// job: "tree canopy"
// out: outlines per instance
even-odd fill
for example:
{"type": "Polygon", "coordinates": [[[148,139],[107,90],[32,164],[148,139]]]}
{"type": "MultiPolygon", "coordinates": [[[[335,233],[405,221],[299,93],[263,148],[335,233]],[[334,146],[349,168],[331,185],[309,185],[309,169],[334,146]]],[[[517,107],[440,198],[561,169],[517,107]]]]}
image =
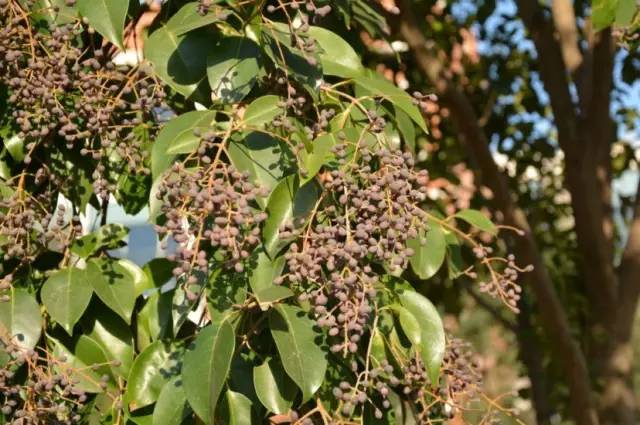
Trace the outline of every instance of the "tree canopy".
{"type": "Polygon", "coordinates": [[[519,395],[532,401],[537,423],[548,424],[556,417],[580,424],[634,424],[637,415],[632,339],[640,286],[640,197],[627,181],[637,179],[638,102],[637,7],[634,1],[488,1],[298,0],[256,1],[0,0],[0,345],[0,423],[23,424],[423,424],[520,420],[515,411],[484,391],[476,353],[442,318],[482,310],[516,340],[518,374],[527,374],[531,384],[519,395]],[[108,212],[115,203],[131,215],[144,215],[161,244],[156,257],[140,265],[118,254],[119,247],[136,244],[126,225],[108,212]]]}

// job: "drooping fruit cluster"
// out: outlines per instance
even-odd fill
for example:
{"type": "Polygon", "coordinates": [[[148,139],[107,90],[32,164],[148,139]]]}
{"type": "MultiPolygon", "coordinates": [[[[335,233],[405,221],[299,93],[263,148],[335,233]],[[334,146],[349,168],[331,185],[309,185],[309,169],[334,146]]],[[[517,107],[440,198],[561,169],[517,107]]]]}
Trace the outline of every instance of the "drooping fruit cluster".
{"type": "Polygon", "coordinates": [[[34,260],[36,255],[44,249],[50,249],[61,252],[73,239],[75,235],[82,235],[82,230],[79,218],[75,215],[69,218],[64,205],[59,205],[55,214],[50,213],[50,193],[46,191],[37,195],[31,195],[20,189],[6,199],[0,200],[0,246],[3,251],[3,260],[18,259],[24,264],[34,260]]]}
{"type": "MultiPolygon", "coordinates": [[[[284,278],[292,286],[298,289],[301,299],[308,299],[312,303],[319,326],[329,329],[329,335],[333,337],[332,352],[355,353],[374,309],[375,288],[379,275],[374,269],[385,266],[393,270],[404,268],[414,251],[406,245],[409,239],[416,238],[426,222],[426,214],[418,205],[426,198],[424,184],[428,178],[425,171],[413,171],[413,160],[410,155],[382,148],[374,150],[362,145],[343,143],[333,149],[339,163],[339,168],[327,173],[324,180],[325,195],[335,198],[324,203],[300,236],[300,242],[294,243],[286,255],[288,271],[284,278]],[[347,158],[350,149],[353,159],[347,158]]],[[[283,238],[290,238],[296,231],[291,223],[280,233],[283,238]]]]}
{"type": "Polygon", "coordinates": [[[212,159],[210,152],[220,153],[221,145],[215,142],[215,136],[205,135],[198,151],[197,166],[190,169],[182,163],[176,163],[166,175],[159,188],[157,198],[162,201],[161,210],[166,218],[166,223],[155,228],[161,236],[169,234],[177,243],[176,255],[170,258],[178,262],[178,266],[174,269],[174,276],[185,278],[188,284],[196,283],[197,279],[192,272],[196,270],[206,272],[211,260],[224,267],[240,272],[244,269],[243,262],[248,259],[252,250],[260,241],[260,223],[266,219],[266,214],[254,208],[255,198],[266,196],[266,192],[250,182],[247,174],[239,172],[232,166],[221,161],[218,154],[212,159]]]}
{"type": "MultiPolygon", "coordinates": [[[[38,10],[29,0],[25,8],[16,1],[10,0],[0,7],[0,81],[8,87],[12,118],[18,127],[17,136],[25,140],[27,152],[24,161],[30,164],[38,144],[49,145],[55,139],[61,141],[69,150],[77,147],[80,153],[103,163],[114,154],[121,159],[116,162],[127,167],[127,171],[133,173],[148,173],[144,160],[145,152],[132,129],[150,120],[152,109],[163,105],[165,94],[163,88],[138,68],[130,69],[115,67],[103,49],[84,49],[80,47],[80,36],[84,29],[80,21],[39,30],[34,28],[27,11],[38,10]]],[[[104,163],[94,174],[96,192],[105,200],[113,189],[107,183],[104,163]]],[[[39,158],[42,163],[48,158],[39,158]]]]}
{"type": "Polygon", "coordinates": [[[78,372],[73,370],[66,364],[64,359],[56,358],[48,352],[41,353],[34,350],[25,350],[11,343],[1,343],[0,347],[8,354],[8,360],[0,369],[0,375],[1,413],[13,424],[76,424],[81,422],[82,418],[80,413],[88,399],[88,394],[79,386],[78,372]],[[26,377],[24,381],[22,375],[26,370],[26,377]]]}
{"type": "Polygon", "coordinates": [[[443,362],[442,373],[445,383],[441,390],[443,396],[454,401],[458,401],[463,394],[473,394],[478,388],[481,382],[481,375],[470,344],[462,340],[455,338],[448,338],[447,344],[447,348],[443,362]]]}

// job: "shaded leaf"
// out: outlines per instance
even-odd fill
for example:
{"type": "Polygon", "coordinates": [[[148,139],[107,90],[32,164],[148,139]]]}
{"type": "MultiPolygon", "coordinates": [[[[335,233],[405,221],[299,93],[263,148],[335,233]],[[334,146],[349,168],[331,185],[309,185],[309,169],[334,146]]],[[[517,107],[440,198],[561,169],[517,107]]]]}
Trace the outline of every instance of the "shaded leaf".
{"type": "Polygon", "coordinates": [[[181,423],[189,415],[190,409],[187,402],[184,390],[184,385],[180,376],[175,376],[162,388],[154,409],[153,416],[153,425],[176,425],[181,423]]]}
{"type": "Polygon", "coordinates": [[[190,2],[182,6],[179,11],[175,13],[167,24],[171,31],[177,35],[181,35],[193,30],[218,22],[221,22],[228,13],[221,11],[210,11],[209,13],[202,15],[198,12],[198,2],[190,2]]]}
{"type": "Polygon", "coordinates": [[[130,273],[129,269],[121,265],[119,261],[111,259],[96,259],[88,262],[86,272],[87,278],[93,287],[95,292],[102,301],[129,324],[130,324],[134,306],[137,295],[134,283],[134,276],[130,273]]]}
{"type": "Polygon", "coordinates": [[[254,368],[253,373],[253,382],[257,396],[261,403],[271,412],[278,414],[286,414],[292,406],[297,393],[297,389],[295,385],[286,374],[280,362],[274,359],[269,359],[261,365],[254,368]]]}
{"type": "Polygon", "coordinates": [[[11,287],[7,293],[11,299],[5,302],[0,302],[0,335],[10,337],[12,337],[12,341],[24,349],[32,349],[37,343],[41,335],[41,319],[40,308],[33,295],[23,288],[17,288],[11,287]]]}
{"type": "Polygon", "coordinates": [[[77,6],[80,13],[88,20],[90,25],[100,34],[114,44],[123,49],[123,36],[125,20],[129,4],[129,0],[77,0],[77,6]]]}
{"type": "Polygon", "coordinates": [[[235,103],[243,99],[251,90],[256,81],[259,68],[258,59],[260,55],[260,48],[251,39],[242,37],[226,37],[219,40],[215,48],[209,51],[207,59],[207,74],[212,93],[212,97],[214,101],[218,100],[224,103],[235,103]]]}
{"type": "Polygon", "coordinates": [[[187,351],[184,357],[184,364],[182,374],[187,399],[191,407],[201,420],[210,425],[214,424],[214,416],[217,403],[226,382],[235,348],[235,336],[233,328],[228,321],[223,321],[220,326],[210,325],[199,332],[192,348],[187,351]]]}
{"type": "Polygon", "coordinates": [[[91,284],[88,280],[87,273],[83,270],[71,267],[56,271],[50,276],[44,284],[41,291],[41,298],[45,307],[53,319],[57,322],[71,335],[73,327],[80,318],[89,304],[93,291],[91,284]]]}
{"type": "Polygon", "coordinates": [[[271,122],[275,117],[283,112],[283,108],[279,106],[280,98],[274,95],[266,95],[268,96],[263,96],[256,99],[250,104],[248,106],[244,113],[243,120],[244,123],[247,127],[260,129],[266,124],[271,122]]]}
{"type": "Polygon", "coordinates": [[[413,249],[415,253],[410,259],[410,263],[414,271],[420,278],[425,280],[430,278],[436,274],[444,262],[446,251],[446,245],[445,236],[441,226],[436,223],[430,223],[430,226],[426,233],[426,238],[423,232],[416,238],[407,241],[407,246],[413,249]]]}
{"type": "Polygon", "coordinates": [[[209,130],[215,123],[216,114],[215,111],[191,111],[174,118],[163,126],[151,148],[151,167],[153,179],[157,179],[164,171],[170,167],[177,154],[190,152],[194,150],[200,142],[200,138],[194,134],[194,130],[209,130]]]}
{"type": "Polygon", "coordinates": [[[454,217],[458,218],[465,221],[475,227],[481,230],[494,235],[497,233],[497,228],[487,216],[483,213],[477,210],[469,209],[468,209],[457,212],[454,217]]]}
{"type": "Polygon", "coordinates": [[[420,325],[421,335],[421,341],[418,348],[432,383],[437,384],[441,364],[444,357],[446,340],[442,321],[438,312],[434,305],[424,296],[414,291],[406,290],[399,294],[401,305],[405,308],[416,318],[420,325]]]}
{"type": "Polygon", "coordinates": [[[130,410],[135,410],[154,403],[158,398],[163,388],[171,378],[179,374],[181,354],[174,346],[157,341],[145,348],[136,358],[131,368],[127,385],[127,389],[123,398],[130,410]]]}
{"type": "Polygon", "coordinates": [[[319,56],[322,67],[323,74],[328,75],[332,75],[349,78],[359,75],[364,71],[358,54],[354,50],[346,41],[336,34],[324,28],[315,26],[311,26],[307,34],[316,41],[323,51],[319,56]]]}
{"type": "Polygon", "coordinates": [[[269,319],[270,329],[278,350],[284,368],[289,376],[303,392],[303,400],[309,400],[320,387],[324,379],[327,366],[326,355],[316,342],[317,335],[313,330],[315,323],[306,316],[303,310],[293,306],[281,304],[270,310],[269,319]]]}

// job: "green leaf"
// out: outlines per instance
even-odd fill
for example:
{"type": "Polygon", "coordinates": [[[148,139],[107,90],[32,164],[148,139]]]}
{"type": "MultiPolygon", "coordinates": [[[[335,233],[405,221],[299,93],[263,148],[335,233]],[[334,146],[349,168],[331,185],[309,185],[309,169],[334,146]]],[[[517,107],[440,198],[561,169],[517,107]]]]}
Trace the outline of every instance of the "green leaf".
{"type": "Polygon", "coordinates": [[[227,13],[223,11],[211,11],[204,15],[198,13],[198,2],[190,2],[182,6],[180,10],[173,15],[167,24],[171,31],[177,35],[181,35],[193,30],[218,22],[222,21],[227,13]]]}
{"type": "Polygon", "coordinates": [[[87,278],[93,287],[95,292],[102,301],[129,324],[131,323],[131,317],[136,299],[136,289],[134,283],[135,278],[131,273],[128,268],[123,266],[119,261],[111,259],[100,259],[98,260],[92,260],[87,263],[87,278]]]}
{"type": "Polygon", "coordinates": [[[463,272],[465,268],[465,264],[462,258],[460,243],[457,237],[453,232],[446,232],[445,237],[447,244],[447,257],[448,275],[450,279],[454,279],[460,276],[463,272]]]}
{"type": "Polygon", "coordinates": [[[617,9],[619,0],[593,0],[592,5],[592,22],[594,30],[599,31],[611,25],[614,21],[616,17],[616,9],[617,9]]]}
{"type": "Polygon", "coordinates": [[[230,390],[226,392],[225,402],[226,400],[226,408],[223,415],[227,420],[224,422],[229,425],[252,425],[252,404],[251,400],[241,393],[230,390]]]}
{"type": "Polygon", "coordinates": [[[111,375],[111,370],[109,366],[109,360],[107,355],[99,344],[91,338],[85,335],[81,335],[78,340],[75,346],[74,353],[75,357],[94,371],[95,371],[98,376],[107,375],[111,375]]]}
{"type": "Polygon", "coordinates": [[[250,104],[248,106],[244,114],[243,119],[245,126],[250,128],[261,129],[265,124],[269,123],[278,115],[283,113],[283,108],[279,106],[280,98],[274,95],[266,95],[268,96],[263,96],[256,99],[250,104]]]}
{"type": "Polygon", "coordinates": [[[395,114],[396,124],[398,129],[402,135],[406,146],[410,149],[411,152],[415,152],[416,137],[416,133],[414,125],[410,117],[404,112],[398,108],[394,108],[396,109],[395,114]]]}
{"type": "Polygon", "coordinates": [[[425,280],[430,278],[436,274],[444,262],[446,251],[446,245],[445,236],[441,226],[436,223],[431,222],[425,238],[423,232],[416,238],[407,241],[407,246],[413,249],[416,253],[410,259],[410,263],[414,271],[421,279],[425,280]]]}
{"type": "Polygon", "coordinates": [[[269,215],[264,225],[263,232],[264,249],[271,258],[275,257],[280,249],[281,249],[288,243],[280,238],[280,227],[288,223],[299,221],[305,219],[311,212],[315,206],[319,196],[319,192],[317,186],[314,181],[309,182],[301,187],[298,186],[297,176],[289,176],[280,182],[273,191],[270,196],[267,205],[267,211],[269,215]]]}
{"type": "Polygon", "coordinates": [[[120,48],[124,50],[123,41],[124,24],[129,4],[129,0],[78,0],[77,5],[79,12],[88,20],[90,25],[101,35],[120,48]]]}
{"type": "Polygon", "coordinates": [[[127,383],[127,389],[123,398],[130,410],[135,410],[154,403],[158,398],[162,390],[170,379],[179,374],[179,361],[183,355],[172,345],[157,341],[145,348],[136,358],[132,366],[127,383]]]}
{"type": "Polygon", "coordinates": [[[263,311],[268,309],[271,303],[293,295],[293,292],[288,288],[280,286],[274,284],[274,280],[281,274],[285,264],[285,257],[281,256],[272,261],[265,252],[259,251],[257,256],[255,265],[250,269],[249,281],[251,288],[259,303],[260,307],[263,311]]]}
{"type": "Polygon", "coordinates": [[[237,37],[226,37],[221,39],[207,57],[207,74],[212,93],[212,100],[227,103],[236,103],[243,99],[251,90],[257,80],[259,68],[258,59],[260,55],[259,46],[249,38],[237,37]]]}
{"type": "Polygon", "coordinates": [[[481,230],[494,235],[497,234],[497,228],[487,216],[483,213],[477,210],[469,209],[460,211],[453,216],[458,218],[481,230]]]}
{"type": "Polygon", "coordinates": [[[134,353],[133,344],[133,338],[130,330],[126,323],[108,309],[104,308],[94,314],[92,318],[93,322],[85,328],[85,334],[100,345],[104,351],[109,361],[116,361],[120,363],[119,366],[113,365],[111,367],[115,375],[127,379],[133,362],[134,353]]]}
{"type": "Polygon", "coordinates": [[[303,183],[314,178],[320,169],[330,161],[334,156],[331,150],[336,144],[340,143],[336,135],[334,134],[326,134],[315,139],[311,144],[311,151],[304,150],[300,153],[305,171],[303,183]]]}
{"type": "MultiPolygon", "coordinates": [[[[78,358],[59,341],[49,337],[48,339],[53,345],[53,355],[59,359],[65,359],[55,365],[55,370],[60,374],[69,377],[70,381],[77,381],[76,387],[80,390],[93,393],[98,393],[103,391],[99,384],[101,376],[92,369],[89,364],[78,358]]],[[[96,358],[89,358],[89,361],[94,361],[96,358]]]]}
{"type": "Polygon", "coordinates": [[[418,107],[414,105],[411,97],[405,92],[390,82],[380,78],[375,78],[364,76],[356,76],[354,79],[356,85],[373,96],[377,97],[381,97],[391,102],[396,107],[404,111],[426,134],[428,131],[423,117],[418,107]]]}
{"type": "Polygon", "coordinates": [[[31,18],[35,20],[43,19],[50,23],[53,23],[57,25],[61,25],[73,22],[77,19],[77,10],[73,7],[67,6],[65,0],[38,0],[35,6],[31,6],[31,18]]]}
{"type": "Polygon", "coordinates": [[[261,403],[271,412],[278,414],[284,414],[289,412],[298,391],[295,385],[286,374],[280,362],[274,359],[269,359],[261,365],[254,368],[253,373],[253,382],[257,396],[261,403]]]}
{"type": "Polygon", "coordinates": [[[616,11],[615,22],[616,27],[626,27],[630,25],[634,17],[638,11],[638,6],[635,0],[618,0],[616,11]]]}
{"type": "Polygon", "coordinates": [[[398,314],[398,318],[403,331],[408,338],[411,343],[416,346],[420,346],[422,339],[422,335],[421,328],[420,324],[417,319],[413,314],[403,307],[398,305],[392,305],[393,310],[398,314]]]}
{"type": "Polygon", "coordinates": [[[197,148],[200,142],[200,138],[194,134],[194,130],[208,131],[215,123],[216,111],[191,111],[174,118],[163,126],[151,148],[151,163],[152,175],[155,180],[167,169],[171,166],[177,154],[191,152],[197,148]]]}
{"type": "Polygon", "coordinates": [[[165,385],[160,393],[153,412],[153,425],[174,425],[181,424],[184,419],[188,416],[190,411],[184,390],[184,385],[180,376],[175,376],[165,385]]]}
{"type": "Polygon", "coordinates": [[[117,224],[108,224],[93,232],[79,239],[74,241],[70,248],[71,252],[83,258],[87,258],[102,248],[116,248],[124,244],[123,239],[129,234],[129,229],[123,225],[117,224]]]}
{"type": "Polygon", "coordinates": [[[362,74],[363,68],[359,56],[349,44],[338,35],[324,28],[315,26],[311,26],[307,34],[316,41],[323,51],[319,56],[322,67],[323,74],[328,75],[333,75],[346,78],[350,78],[362,74]]]}
{"type": "Polygon", "coordinates": [[[242,275],[231,273],[216,273],[214,272],[210,278],[210,283],[207,289],[207,308],[213,325],[218,325],[226,319],[235,315],[239,312],[232,307],[235,305],[242,305],[247,298],[247,284],[246,279],[242,275]]]}
{"type": "Polygon", "coordinates": [[[315,325],[300,308],[288,305],[280,304],[270,310],[269,319],[270,329],[278,350],[285,371],[303,392],[303,401],[309,400],[320,387],[324,379],[327,366],[326,355],[316,342],[317,335],[313,329],[315,325]]]}
{"type": "Polygon", "coordinates": [[[414,291],[406,290],[399,294],[401,305],[405,308],[416,318],[420,325],[421,335],[421,341],[419,345],[419,351],[430,377],[432,383],[436,386],[442,361],[444,357],[446,341],[442,321],[438,312],[434,305],[426,298],[422,295],[414,291]]]}
{"type": "Polygon", "coordinates": [[[12,337],[12,341],[24,349],[30,349],[34,348],[41,336],[41,319],[40,308],[33,295],[23,288],[17,288],[11,287],[8,293],[10,299],[5,302],[0,302],[0,335],[12,337]]]}
{"type": "Polygon", "coordinates": [[[207,85],[206,77],[207,57],[208,53],[215,45],[212,33],[204,30],[198,30],[179,35],[168,25],[154,31],[145,44],[144,51],[146,59],[151,63],[156,74],[167,84],[186,97],[190,97],[198,92],[197,99],[204,101],[209,100],[205,94],[207,85]]]}
{"type": "Polygon", "coordinates": [[[376,328],[373,331],[371,338],[371,348],[370,352],[371,354],[371,358],[375,361],[374,365],[378,366],[387,359],[384,338],[381,333],[380,329],[376,328]]]}
{"type": "Polygon", "coordinates": [[[182,374],[187,399],[191,407],[201,420],[210,425],[214,424],[214,416],[217,403],[226,382],[235,348],[235,336],[233,328],[229,322],[225,320],[218,326],[210,325],[200,331],[195,341],[193,348],[187,351],[184,357],[184,362],[182,374]]]}
{"type": "MultiPolygon", "coordinates": [[[[242,143],[233,141],[228,145],[227,149],[230,159],[233,164],[239,171],[249,173],[249,177],[252,183],[262,188],[266,188],[271,192],[282,178],[284,174],[284,164],[286,156],[285,148],[275,139],[270,136],[263,133],[256,132],[252,132],[245,137],[242,143]]],[[[262,206],[264,206],[264,199],[258,199],[262,206]]]]}
{"type": "Polygon", "coordinates": [[[24,139],[17,134],[2,140],[5,146],[5,147],[13,159],[17,162],[21,162],[25,157],[24,150],[24,139]]]}
{"type": "Polygon", "coordinates": [[[41,298],[45,307],[53,319],[57,322],[71,335],[74,325],[80,318],[89,304],[93,291],[91,284],[85,271],[74,267],[70,267],[56,271],[50,276],[44,284],[41,291],[41,298]]]}

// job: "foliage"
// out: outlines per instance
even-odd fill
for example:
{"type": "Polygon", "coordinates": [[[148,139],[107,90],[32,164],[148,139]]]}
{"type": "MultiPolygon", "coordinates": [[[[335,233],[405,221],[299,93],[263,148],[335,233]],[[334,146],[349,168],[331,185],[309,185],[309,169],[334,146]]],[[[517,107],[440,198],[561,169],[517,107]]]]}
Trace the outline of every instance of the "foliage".
{"type": "Polygon", "coordinates": [[[0,165],[0,244],[3,254],[0,264],[4,304],[0,304],[0,334],[5,351],[0,377],[3,420],[95,424],[261,423],[267,419],[305,423],[385,423],[437,421],[450,414],[477,385],[477,374],[463,358],[459,343],[448,342],[437,308],[407,279],[426,281],[438,273],[483,280],[481,288],[517,312],[519,268],[512,257],[493,255],[489,244],[500,229],[479,211],[467,209],[448,214],[428,198],[429,174],[416,168],[412,151],[416,135],[428,131],[419,106],[422,94],[414,98],[364,67],[355,49],[332,29],[362,28],[375,35],[387,28],[383,18],[363,1],[274,4],[259,2],[168,2],[154,24],[144,46],[144,61],[129,68],[110,61],[125,43],[139,10],[127,2],[0,0],[0,75],[3,150],[0,165]],[[128,230],[107,218],[107,206],[114,198],[133,214],[147,205],[159,237],[175,242],[175,252],[141,266],[111,254],[123,242],[128,230]],[[102,227],[88,230],[80,220],[91,207],[101,211],[102,227]]]}

